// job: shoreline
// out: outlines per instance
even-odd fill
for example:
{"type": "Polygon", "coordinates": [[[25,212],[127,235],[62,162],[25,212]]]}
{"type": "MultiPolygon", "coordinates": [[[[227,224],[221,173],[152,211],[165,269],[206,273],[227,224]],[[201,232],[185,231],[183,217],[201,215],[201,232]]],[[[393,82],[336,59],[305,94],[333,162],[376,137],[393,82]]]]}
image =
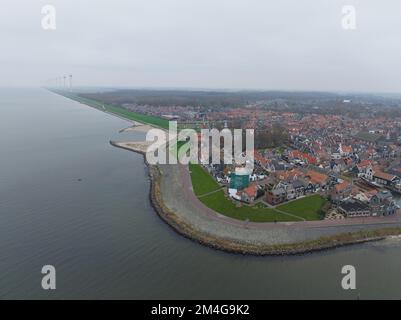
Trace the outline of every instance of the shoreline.
{"type": "MultiPolygon", "coordinates": [[[[152,206],[160,218],[179,234],[202,245],[215,249],[227,252],[240,254],[261,256],[268,255],[272,256],[297,255],[327,250],[351,245],[383,240],[389,238],[393,238],[401,235],[401,219],[399,226],[385,227],[373,222],[371,225],[372,229],[364,225],[357,225],[363,229],[356,229],[356,232],[343,232],[339,231],[332,234],[326,230],[321,232],[321,236],[310,236],[300,239],[291,236],[285,240],[273,238],[271,242],[265,240],[259,242],[250,240],[249,233],[235,237],[227,237],[217,232],[207,232],[189,220],[180,212],[181,216],[168,207],[163,199],[162,184],[163,175],[158,165],[150,165],[146,159],[145,142],[136,141],[134,142],[122,142],[108,141],[112,146],[136,153],[142,154],[144,158],[144,162],[147,166],[150,180],[150,189],[149,196],[152,206]]],[[[94,107],[89,105],[91,107],[122,119],[134,124],[142,124],[155,128],[159,128],[151,124],[132,120],[94,107]]],[[[276,224],[268,223],[271,229],[279,229],[281,224],[276,224]]],[[[239,226],[243,221],[234,221],[238,228],[247,229],[247,227],[239,226]]],[[[291,227],[298,226],[302,226],[301,222],[295,222],[290,224],[291,227]]],[[[57,92],[52,92],[76,101],[76,100],[57,92]]],[[[223,217],[219,222],[231,224],[223,219],[228,217],[223,217]]],[[[215,217],[221,217],[220,213],[214,212],[215,217]]],[[[206,219],[211,217],[202,216],[197,218],[206,219]]],[[[304,233],[308,228],[302,228],[304,233]]],[[[87,105],[84,102],[78,101],[77,102],[87,105]]],[[[312,228],[308,232],[313,233],[312,228]]],[[[188,193],[188,189],[183,191],[188,193]]],[[[331,226],[325,226],[326,229],[331,226]]],[[[173,206],[172,208],[177,211],[173,206]]]]}
{"type": "Polygon", "coordinates": [[[401,235],[401,227],[378,228],[373,230],[367,230],[351,233],[340,233],[333,235],[323,236],[313,240],[289,243],[275,244],[268,245],[264,244],[254,244],[244,241],[235,241],[207,233],[195,227],[187,222],[166,206],[162,198],[161,191],[161,173],[158,166],[151,165],[146,161],[145,152],[127,147],[117,142],[109,141],[112,146],[144,155],[144,161],[148,168],[148,173],[150,180],[150,191],[149,196],[152,206],[160,218],[176,232],[180,235],[207,247],[231,253],[260,256],[275,256],[298,255],[329,250],[341,247],[389,239],[401,235]]]}

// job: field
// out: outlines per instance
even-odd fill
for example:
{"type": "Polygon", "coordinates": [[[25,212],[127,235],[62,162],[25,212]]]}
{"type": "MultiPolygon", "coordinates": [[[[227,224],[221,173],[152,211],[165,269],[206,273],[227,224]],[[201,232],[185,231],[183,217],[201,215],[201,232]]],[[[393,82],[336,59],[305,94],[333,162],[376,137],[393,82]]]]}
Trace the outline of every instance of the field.
{"type": "Polygon", "coordinates": [[[148,124],[154,125],[161,128],[168,129],[168,120],[160,118],[154,116],[141,114],[130,111],[121,107],[111,106],[105,106],[106,110],[107,111],[116,114],[120,115],[131,120],[137,121],[148,124]]]}
{"type": "Polygon", "coordinates": [[[211,194],[204,197],[200,197],[199,200],[207,206],[212,209],[226,216],[240,220],[247,220],[255,222],[264,222],[287,221],[293,221],[297,219],[289,215],[286,215],[275,210],[270,208],[257,206],[251,207],[253,206],[243,205],[241,207],[237,207],[235,203],[226,197],[223,191],[221,190],[211,194]]]}
{"type": "Polygon", "coordinates": [[[311,195],[303,198],[280,205],[277,208],[278,210],[287,212],[298,216],[303,218],[307,220],[320,220],[320,211],[327,201],[327,200],[323,198],[319,195],[311,195]]]}
{"type": "Polygon", "coordinates": [[[261,203],[251,206],[241,203],[235,203],[225,195],[223,190],[219,190],[219,184],[199,165],[195,164],[191,164],[189,168],[190,170],[193,188],[200,201],[213,210],[226,216],[240,220],[247,220],[255,222],[297,221],[308,220],[317,220],[321,219],[320,214],[321,208],[327,201],[318,195],[314,195],[296,200],[279,206],[276,208],[270,208],[261,203]]]}

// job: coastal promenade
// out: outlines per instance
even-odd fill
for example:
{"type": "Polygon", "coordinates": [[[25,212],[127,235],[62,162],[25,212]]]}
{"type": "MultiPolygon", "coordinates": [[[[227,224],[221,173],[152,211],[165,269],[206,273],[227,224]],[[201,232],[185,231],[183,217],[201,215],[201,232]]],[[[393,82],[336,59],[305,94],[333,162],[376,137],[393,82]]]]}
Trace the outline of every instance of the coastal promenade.
{"type": "Polygon", "coordinates": [[[161,194],[165,205],[186,222],[194,226],[200,231],[216,237],[221,237],[236,242],[246,242],[254,244],[266,245],[270,245],[299,242],[318,239],[320,237],[342,233],[355,232],[363,230],[390,227],[401,227],[401,216],[397,215],[389,217],[381,217],[347,219],[337,221],[327,220],[315,221],[281,222],[274,223],[268,222],[249,222],[237,220],[220,214],[212,210],[199,201],[193,192],[188,166],[180,165],[159,165],[162,178],[160,182],[161,190],[161,194]]]}

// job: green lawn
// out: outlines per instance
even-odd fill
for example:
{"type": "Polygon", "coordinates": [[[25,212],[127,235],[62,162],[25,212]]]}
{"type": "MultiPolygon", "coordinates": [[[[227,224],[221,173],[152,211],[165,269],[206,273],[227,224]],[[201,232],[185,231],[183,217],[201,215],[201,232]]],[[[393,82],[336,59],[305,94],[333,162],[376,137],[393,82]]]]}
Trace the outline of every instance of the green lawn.
{"type": "Polygon", "coordinates": [[[210,176],[208,172],[205,171],[201,165],[195,164],[189,164],[189,171],[190,169],[192,183],[195,195],[199,196],[216,190],[220,188],[220,185],[210,176]]]}
{"type": "Polygon", "coordinates": [[[147,115],[133,112],[121,107],[117,106],[107,105],[95,100],[84,98],[71,93],[61,93],[65,96],[77,101],[88,105],[96,108],[102,111],[106,111],[118,115],[127,119],[149,124],[157,126],[168,130],[169,121],[155,116],[147,115]]]}
{"type": "Polygon", "coordinates": [[[157,126],[161,128],[168,129],[169,125],[169,121],[168,120],[149,115],[141,114],[130,111],[121,107],[111,106],[105,106],[106,111],[116,114],[128,119],[157,126]]]}
{"type": "MultiPolygon", "coordinates": [[[[317,220],[321,219],[319,214],[323,205],[327,201],[318,195],[314,195],[296,200],[289,203],[278,206],[277,208],[282,211],[286,212],[301,218],[299,218],[279,212],[273,208],[268,208],[262,204],[258,204],[254,206],[243,204],[237,207],[237,203],[226,197],[223,190],[221,190],[211,194],[199,197],[200,201],[213,210],[226,216],[241,220],[249,219],[249,221],[258,222],[291,221],[301,221],[302,219],[311,220],[317,220]]],[[[189,167],[191,174],[192,183],[195,194],[199,196],[217,190],[219,187],[218,183],[203,169],[201,165],[195,164],[190,164],[189,167]]]]}
{"type": "Polygon", "coordinates": [[[263,208],[259,206],[254,206],[254,207],[242,204],[242,207],[237,207],[235,203],[224,195],[224,191],[220,190],[212,194],[199,198],[199,200],[207,206],[215,211],[220,213],[226,216],[240,220],[244,220],[249,219],[249,221],[258,222],[290,221],[299,220],[294,217],[280,213],[273,209],[267,207],[263,208]]]}
{"type": "Polygon", "coordinates": [[[277,209],[296,215],[303,218],[307,220],[317,220],[321,219],[321,208],[326,204],[327,200],[320,196],[321,195],[314,195],[308,196],[288,203],[277,206],[277,209]]]}

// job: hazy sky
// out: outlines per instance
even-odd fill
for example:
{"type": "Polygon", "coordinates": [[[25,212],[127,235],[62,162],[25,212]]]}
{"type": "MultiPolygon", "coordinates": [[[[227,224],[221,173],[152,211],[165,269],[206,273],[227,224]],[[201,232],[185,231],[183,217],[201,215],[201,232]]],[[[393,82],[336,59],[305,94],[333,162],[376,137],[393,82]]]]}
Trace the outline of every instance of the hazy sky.
{"type": "Polygon", "coordinates": [[[38,86],[43,84],[44,80],[72,72],[76,84],[98,86],[236,88],[307,90],[328,90],[401,92],[401,0],[274,0],[29,0],[2,0],[0,6],[0,65],[1,69],[0,86],[38,86]],[[57,29],[53,31],[43,31],[41,8],[49,3],[56,8],[57,29]],[[354,5],[356,10],[356,30],[343,30],[342,25],[342,5],[354,5]]]}

